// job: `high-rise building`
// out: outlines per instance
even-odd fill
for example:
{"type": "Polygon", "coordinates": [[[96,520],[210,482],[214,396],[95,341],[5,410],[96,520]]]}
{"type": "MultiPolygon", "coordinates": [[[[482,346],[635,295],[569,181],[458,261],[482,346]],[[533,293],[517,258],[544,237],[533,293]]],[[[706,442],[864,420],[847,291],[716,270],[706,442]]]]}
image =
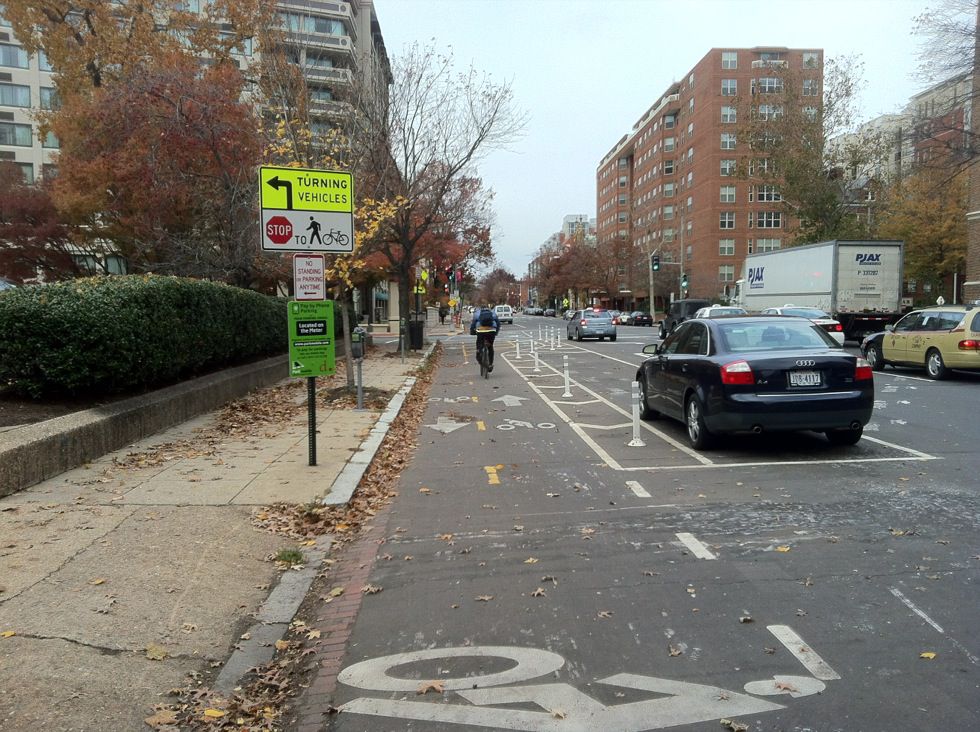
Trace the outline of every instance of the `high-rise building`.
{"type": "Polygon", "coordinates": [[[798,102],[806,113],[817,114],[822,91],[823,50],[765,46],[748,49],[712,49],[695,66],[661,95],[602,159],[597,169],[597,238],[600,244],[617,238],[629,241],[646,255],[659,252],[662,270],[677,276],[668,292],[677,296],[724,298],[733,288],[746,254],[777,249],[788,244],[792,224],[783,209],[777,185],[739,173],[736,163],[747,151],[747,143],[737,140],[738,115],[748,110],[758,118],[784,113],[782,105],[798,102]],[[798,83],[799,99],[787,99],[783,79],[791,75],[798,83]],[[686,275],[688,286],[681,290],[681,274],[686,275]]]}

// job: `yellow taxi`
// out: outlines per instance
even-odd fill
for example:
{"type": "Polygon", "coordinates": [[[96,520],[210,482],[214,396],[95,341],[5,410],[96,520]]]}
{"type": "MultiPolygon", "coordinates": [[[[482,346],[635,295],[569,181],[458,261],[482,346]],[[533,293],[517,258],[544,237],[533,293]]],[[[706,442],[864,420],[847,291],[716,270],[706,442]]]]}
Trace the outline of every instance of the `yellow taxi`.
{"type": "Polygon", "coordinates": [[[980,308],[973,305],[944,305],[913,311],[907,314],[893,326],[888,326],[885,332],[871,334],[862,341],[861,351],[875,370],[881,370],[888,365],[923,366],[931,379],[944,379],[951,369],[980,370],[980,308]]]}

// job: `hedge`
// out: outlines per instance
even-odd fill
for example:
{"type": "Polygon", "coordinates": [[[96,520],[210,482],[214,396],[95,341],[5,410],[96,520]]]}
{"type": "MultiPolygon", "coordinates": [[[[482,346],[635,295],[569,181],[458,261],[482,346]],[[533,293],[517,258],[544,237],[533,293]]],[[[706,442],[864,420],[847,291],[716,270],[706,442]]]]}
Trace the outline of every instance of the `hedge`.
{"type": "Polygon", "coordinates": [[[219,283],[166,276],[132,275],[88,278],[8,290],[0,294],[0,385],[10,385],[15,392],[36,398],[49,395],[94,395],[135,391],[160,386],[213,369],[238,364],[262,356],[285,352],[287,348],[286,301],[219,283]]]}

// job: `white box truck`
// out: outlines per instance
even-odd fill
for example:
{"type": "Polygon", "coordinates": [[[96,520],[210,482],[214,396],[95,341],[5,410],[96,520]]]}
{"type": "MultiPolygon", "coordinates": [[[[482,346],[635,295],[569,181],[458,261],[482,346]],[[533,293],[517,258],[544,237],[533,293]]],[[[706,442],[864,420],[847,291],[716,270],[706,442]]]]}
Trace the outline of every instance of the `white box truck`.
{"type": "Polygon", "coordinates": [[[904,242],[891,240],[834,240],[767,252],[747,255],[742,278],[736,282],[735,303],[754,313],[766,308],[790,305],[820,308],[840,322],[848,340],[858,340],[866,334],[883,330],[885,325],[895,322],[901,317],[904,242]]]}

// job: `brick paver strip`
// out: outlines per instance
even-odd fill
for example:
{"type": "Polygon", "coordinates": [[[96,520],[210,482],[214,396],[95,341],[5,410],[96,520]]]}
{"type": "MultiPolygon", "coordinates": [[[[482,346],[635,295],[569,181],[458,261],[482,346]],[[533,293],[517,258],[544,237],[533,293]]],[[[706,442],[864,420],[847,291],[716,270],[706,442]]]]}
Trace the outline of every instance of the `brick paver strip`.
{"type": "Polygon", "coordinates": [[[321,605],[318,617],[308,622],[308,626],[321,632],[321,642],[329,633],[329,640],[317,646],[313,657],[318,667],[313,679],[295,703],[293,732],[324,731],[327,716],[330,712],[338,676],[357,614],[364,597],[362,589],[367,583],[376,558],[380,541],[384,538],[390,507],[386,506],[380,510],[360,538],[341,552],[328,577],[328,586],[343,586],[345,590],[342,601],[321,605]]]}

